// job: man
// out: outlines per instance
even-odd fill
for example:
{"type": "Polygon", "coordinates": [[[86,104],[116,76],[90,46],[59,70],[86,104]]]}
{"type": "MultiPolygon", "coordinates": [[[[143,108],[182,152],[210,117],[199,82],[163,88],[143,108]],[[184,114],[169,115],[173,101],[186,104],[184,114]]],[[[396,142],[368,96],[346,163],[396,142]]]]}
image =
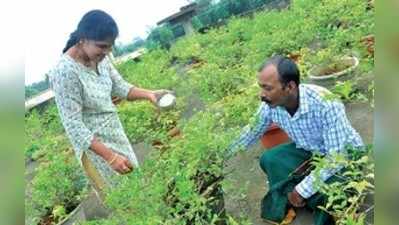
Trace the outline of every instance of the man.
{"type": "MultiPolygon", "coordinates": [[[[340,170],[341,166],[334,164],[332,154],[345,154],[345,147],[350,146],[357,148],[364,146],[361,138],[351,125],[346,116],[343,104],[339,101],[326,98],[327,90],[319,86],[307,84],[300,84],[300,73],[297,66],[291,59],[281,56],[275,56],[263,63],[258,72],[258,83],[261,89],[260,96],[262,101],[256,115],[256,123],[251,125],[250,129],[246,129],[236,141],[231,145],[229,155],[241,148],[245,149],[256,142],[267,129],[273,121],[286,132],[293,143],[283,144],[275,147],[264,152],[260,158],[260,165],[263,171],[267,174],[269,187],[269,191],[262,202],[262,217],[271,221],[280,222],[284,219],[289,207],[303,207],[307,205],[315,210],[322,202],[315,183],[321,180],[326,181],[334,174],[340,170]],[[293,172],[303,169],[304,162],[308,162],[313,153],[319,153],[332,160],[329,168],[323,168],[318,172],[312,171],[301,176],[292,176],[293,172]]],[[[315,224],[325,224],[332,221],[324,212],[315,213],[315,224]]]]}

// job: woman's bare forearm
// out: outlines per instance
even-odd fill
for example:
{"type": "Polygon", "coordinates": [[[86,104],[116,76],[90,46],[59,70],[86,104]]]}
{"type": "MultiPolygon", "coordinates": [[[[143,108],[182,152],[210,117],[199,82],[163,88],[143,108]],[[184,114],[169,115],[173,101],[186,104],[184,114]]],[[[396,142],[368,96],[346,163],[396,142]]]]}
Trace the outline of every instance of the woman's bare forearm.
{"type": "Polygon", "coordinates": [[[107,147],[100,141],[95,137],[94,137],[91,143],[90,149],[98,155],[102,157],[102,158],[108,162],[112,159],[113,155],[114,154],[112,150],[107,147]]]}
{"type": "Polygon", "coordinates": [[[144,99],[146,100],[153,101],[154,99],[154,95],[153,91],[141,88],[136,87],[132,87],[134,88],[131,88],[127,97],[127,100],[131,101],[144,99]]]}

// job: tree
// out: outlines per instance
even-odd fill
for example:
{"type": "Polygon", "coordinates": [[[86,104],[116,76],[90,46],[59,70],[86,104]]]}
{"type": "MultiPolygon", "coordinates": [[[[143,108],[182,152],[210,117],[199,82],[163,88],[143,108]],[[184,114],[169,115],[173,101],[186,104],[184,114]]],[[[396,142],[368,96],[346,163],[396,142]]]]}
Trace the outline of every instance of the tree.
{"type": "Polygon", "coordinates": [[[169,49],[172,41],[174,40],[174,35],[172,30],[169,24],[159,26],[151,30],[151,31],[147,38],[147,48],[152,49],[157,46],[159,46],[163,48],[169,49]]]}
{"type": "Polygon", "coordinates": [[[145,42],[142,38],[138,37],[134,37],[136,38],[133,38],[132,42],[127,44],[117,43],[113,48],[113,55],[116,57],[129,53],[133,52],[139,48],[143,46],[144,46],[145,42]]]}

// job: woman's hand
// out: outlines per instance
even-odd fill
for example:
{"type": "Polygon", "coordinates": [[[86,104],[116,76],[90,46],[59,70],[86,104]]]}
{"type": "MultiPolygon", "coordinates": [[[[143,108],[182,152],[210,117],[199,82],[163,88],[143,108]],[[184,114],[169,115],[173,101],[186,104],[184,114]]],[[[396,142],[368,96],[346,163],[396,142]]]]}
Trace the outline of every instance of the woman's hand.
{"type": "Polygon", "coordinates": [[[155,105],[157,105],[157,103],[162,96],[168,93],[173,93],[173,92],[169,90],[162,89],[160,90],[156,90],[152,91],[150,97],[150,101],[155,105]]]}
{"type": "Polygon", "coordinates": [[[112,169],[119,173],[120,174],[125,174],[129,173],[133,171],[133,167],[129,160],[124,156],[115,152],[113,153],[113,158],[108,162],[112,169]]]}
{"type": "Polygon", "coordinates": [[[111,168],[117,172],[121,174],[125,174],[131,172],[133,169],[133,167],[129,160],[124,156],[118,153],[112,149],[106,146],[99,140],[95,137],[94,136],[90,147],[96,154],[100,156],[106,161],[107,161],[111,168]]]}
{"type": "Polygon", "coordinates": [[[128,94],[127,99],[127,100],[131,101],[140,100],[149,100],[152,104],[157,105],[158,100],[165,94],[168,93],[174,93],[171,91],[162,89],[158,90],[154,90],[154,91],[137,87],[132,87],[128,94]]]}

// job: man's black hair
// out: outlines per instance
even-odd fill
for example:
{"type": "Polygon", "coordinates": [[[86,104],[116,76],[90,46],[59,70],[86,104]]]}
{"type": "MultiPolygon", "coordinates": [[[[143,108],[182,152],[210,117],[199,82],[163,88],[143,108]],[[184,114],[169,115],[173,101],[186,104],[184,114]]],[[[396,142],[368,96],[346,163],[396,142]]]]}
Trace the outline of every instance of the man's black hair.
{"type": "Polygon", "coordinates": [[[294,81],[297,86],[299,85],[300,81],[300,73],[298,68],[295,62],[291,59],[287,57],[281,55],[277,55],[265,60],[265,61],[260,67],[258,71],[259,72],[260,72],[265,68],[270,65],[274,65],[276,67],[279,77],[280,82],[283,84],[284,88],[290,81],[294,81]]]}

